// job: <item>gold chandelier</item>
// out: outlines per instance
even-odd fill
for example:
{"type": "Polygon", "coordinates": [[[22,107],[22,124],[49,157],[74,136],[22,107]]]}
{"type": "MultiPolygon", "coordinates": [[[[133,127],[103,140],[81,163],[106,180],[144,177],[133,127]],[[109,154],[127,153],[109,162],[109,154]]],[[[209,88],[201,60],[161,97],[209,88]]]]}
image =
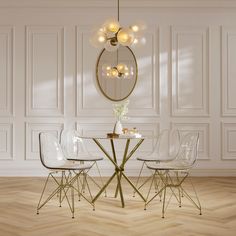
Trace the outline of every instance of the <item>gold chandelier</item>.
{"type": "Polygon", "coordinates": [[[128,46],[130,46],[138,44],[145,44],[146,40],[145,37],[142,36],[141,32],[146,28],[145,24],[141,22],[133,24],[128,27],[121,27],[120,23],[119,22],[119,0],[118,1],[118,5],[117,20],[115,19],[110,19],[105,22],[99,29],[94,32],[90,40],[92,44],[96,47],[99,47],[104,48],[108,51],[114,51],[118,49],[119,45],[128,46]]]}

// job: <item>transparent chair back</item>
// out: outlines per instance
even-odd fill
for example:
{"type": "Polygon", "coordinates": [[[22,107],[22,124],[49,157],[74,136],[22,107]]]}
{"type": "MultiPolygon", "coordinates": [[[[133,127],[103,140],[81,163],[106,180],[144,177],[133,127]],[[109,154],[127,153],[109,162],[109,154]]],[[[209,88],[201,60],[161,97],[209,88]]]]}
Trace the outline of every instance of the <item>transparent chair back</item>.
{"type": "Polygon", "coordinates": [[[89,154],[89,153],[86,148],[82,138],[79,137],[79,132],[75,130],[63,130],[61,134],[61,143],[62,149],[67,159],[76,159],[79,155],[82,156],[88,156],[89,154]]]}
{"type": "Polygon", "coordinates": [[[189,166],[190,167],[196,162],[198,151],[199,137],[199,133],[195,132],[191,132],[189,133],[188,133],[182,137],[180,148],[177,156],[176,157],[175,161],[177,161],[181,164],[185,166],[189,166]]]}
{"type": "Polygon", "coordinates": [[[47,168],[58,168],[63,166],[66,162],[67,161],[63,153],[60,145],[58,141],[57,137],[50,133],[46,133],[42,132],[39,137],[40,151],[40,159],[43,165],[47,168]]]}
{"type": "Polygon", "coordinates": [[[161,160],[173,160],[176,156],[179,150],[180,144],[180,138],[179,131],[175,129],[170,129],[172,130],[163,130],[160,136],[157,153],[158,153],[158,159],[161,160]]]}

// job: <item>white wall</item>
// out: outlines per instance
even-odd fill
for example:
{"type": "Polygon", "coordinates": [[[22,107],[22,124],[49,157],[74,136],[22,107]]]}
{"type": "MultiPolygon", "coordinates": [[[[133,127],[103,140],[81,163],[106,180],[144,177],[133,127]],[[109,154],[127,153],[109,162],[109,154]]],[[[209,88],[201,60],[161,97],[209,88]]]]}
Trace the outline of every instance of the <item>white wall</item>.
{"type": "MultiPolygon", "coordinates": [[[[116,1],[102,0],[72,1],[46,0],[0,0],[0,175],[41,175],[46,173],[40,163],[38,151],[38,133],[46,129],[59,134],[63,127],[76,126],[86,134],[103,134],[112,130],[114,122],[112,111],[112,102],[105,99],[97,89],[95,74],[95,66],[99,51],[89,44],[89,32],[95,26],[99,26],[107,18],[116,14],[116,1]]],[[[236,1],[219,0],[203,1],[171,0],[161,1],[121,0],[120,18],[123,25],[142,19],[149,25],[146,33],[147,43],[144,47],[134,49],[139,69],[138,83],[130,99],[130,120],[124,125],[131,127],[136,126],[144,135],[158,134],[160,129],[176,127],[182,130],[198,130],[200,134],[200,151],[199,160],[194,173],[200,175],[236,175],[236,1]]],[[[136,174],[140,164],[133,159],[128,164],[130,175],[136,174]]],[[[105,160],[102,165],[104,173],[109,174],[113,167],[105,160]]],[[[145,153],[151,148],[152,143],[146,142],[139,151],[145,153]]],[[[98,151],[92,143],[91,150],[98,151]]]]}

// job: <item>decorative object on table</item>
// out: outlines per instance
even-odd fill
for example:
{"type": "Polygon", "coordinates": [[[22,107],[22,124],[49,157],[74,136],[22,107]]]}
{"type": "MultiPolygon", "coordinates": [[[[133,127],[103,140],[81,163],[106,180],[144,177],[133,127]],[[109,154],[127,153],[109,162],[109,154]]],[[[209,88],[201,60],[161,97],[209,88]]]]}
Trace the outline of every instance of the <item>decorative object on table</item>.
{"type": "Polygon", "coordinates": [[[123,128],[120,120],[117,120],[114,127],[113,132],[114,133],[119,135],[123,134],[123,128]]]}
{"type": "Polygon", "coordinates": [[[146,39],[142,35],[142,31],[146,29],[145,23],[141,22],[133,24],[128,27],[121,27],[119,20],[120,16],[119,15],[119,0],[118,0],[117,15],[117,20],[113,18],[106,21],[99,29],[94,31],[90,40],[93,46],[98,47],[104,48],[108,51],[116,51],[119,47],[121,45],[125,46],[129,46],[139,44],[144,44],[146,43],[146,39]]]}
{"type": "Polygon", "coordinates": [[[107,133],[107,138],[119,138],[119,135],[115,133],[107,133]]]}
{"type": "Polygon", "coordinates": [[[123,134],[127,134],[129,130],[128,128],[123,128],[123,134]]]}
{"type": "Polygon", "coordinates": [[[128,108],[129,100],[126,100],[124,103],[114,104],[113,107],[114,114],[116,118],[116,122],[114,128],[113,133],[120,135],[123,134],[123,128],[121,123],[121,119],[122,120],[129,118],[125,115],[128,113],[128,108]]]}
{"type": "Polygon", "coordinates": [[[136,127],[135,127],[131,129],[127,128],[123,128],[123,134],[120,135],[120,137],[126,137],[137,138],[141,138],[142,136],[138,131],[136,127]]]}

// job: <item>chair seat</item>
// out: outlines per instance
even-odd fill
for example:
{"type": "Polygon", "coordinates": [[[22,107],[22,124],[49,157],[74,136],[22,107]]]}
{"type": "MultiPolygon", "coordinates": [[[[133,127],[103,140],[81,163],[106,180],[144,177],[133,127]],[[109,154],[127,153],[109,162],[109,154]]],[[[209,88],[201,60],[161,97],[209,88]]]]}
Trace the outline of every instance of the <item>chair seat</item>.
{"type": "Polygon", "coordinates": [[[177,171],[184,170],[188,170],[191,166],[188,162],[184,161],[167,161],[169,162],[153,163],[148,163],[147,166],[149,169],[156,170],[179,170],[177,171]]]}
{"type": "Polygon", "coordinates": [[[72,158],[68,157],[67,159],[69,160],[78,161],[98,161],[103,160],[103,157],[96,156],[86,155],[79,155],[78,157],[74,157],[72,158]]]}
{"type": "Polygon", "coordinates": [[[86,170],[91,168],[93,166],[90,164],[78,164],[77,161],[67,160],[69,161],[67,161],[60,165],[54,166],[52,165],[48,166],[48,169],[59,170],[86,170]]]}
{"type": "Polygon", "coordinates": [[[137,157],[137,160],[141,161],[150,162],[164,162],[173,160],[173,157],[161,157],[161,158],[157,156],[144,156],[142,157],[137,157]]]}

